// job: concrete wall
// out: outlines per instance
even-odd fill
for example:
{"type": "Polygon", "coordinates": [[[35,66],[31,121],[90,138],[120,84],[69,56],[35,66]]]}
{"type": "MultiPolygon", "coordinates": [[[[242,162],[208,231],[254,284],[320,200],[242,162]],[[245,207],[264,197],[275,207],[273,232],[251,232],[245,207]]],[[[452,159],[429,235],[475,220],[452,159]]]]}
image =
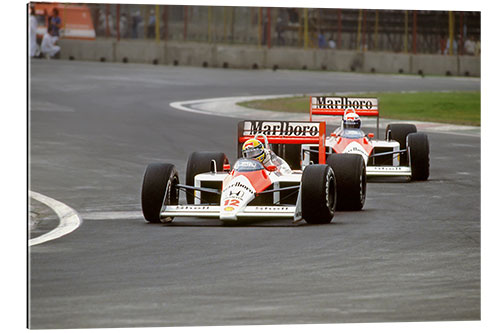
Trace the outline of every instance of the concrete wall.
{"type": "Polygon", "coordinates": [[[94,61],[128,62],[139,63],[153,63],[171,65],[217,67],[240,68],[260,68],[299,69],[328,70],[358,72],[421,74],[428,75],[480,76],[480,57],[464,56],[420,55],[378,52],[368,52],[362,53],[354,51],[310,49],[279,47],[271,48],[243,45],[230,45],[184,42],[157,42],[145,40],[123,40],[119,42],[111,40],[81,41],[71,40],[61,40],[61,58],[94,61]]]}

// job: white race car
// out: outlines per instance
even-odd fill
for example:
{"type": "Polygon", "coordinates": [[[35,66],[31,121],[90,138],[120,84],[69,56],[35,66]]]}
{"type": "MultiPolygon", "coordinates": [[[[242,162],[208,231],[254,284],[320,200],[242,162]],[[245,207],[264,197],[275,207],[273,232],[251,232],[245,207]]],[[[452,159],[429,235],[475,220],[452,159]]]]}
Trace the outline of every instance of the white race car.
{"type": "MultiPolygon", "coordinates": [[[[338,154],[356,154],[362,156],[367,168],[366,172],[367,176],[405,176],[412,180],[427,180],[429,176],[430,159],[428,138],[426,134],[417,132],[416,126],[412,124],[389,124],[386,129],[385,140],[379,140],[379,114],[377,98],[342,97],[310,97],[310,116],[311,122],[314,115],[331,116],[342,116],[341,126],[334,131],[325,141],[326,148],[325,153],[331,156],[338,154]],[[359,116],[377,116],[377,140],[372,132],[367,135],[359,128],[345,128],[343,124],[347,116],[354,113],[359,116]]],[[[303,166],[318,161],[318,144],[302,145],[302,154],[303,166]]]]}
{"type": "MultiPolygon", "coordinates": [[[[261,163],[252,159],[241,158],[231,167],[225,154],[217,152],[195,152],[190,155],[187,165],[185,184],[181,184],[179,176],[174,165],[166,163],[156,163],[148,165],[144,177],[141,197],[143,214],[146,220],[152,223],[169,222],[176,217],[207,217],[218,218],[225,224],[231,224],[246,218],[254,219],[261,218],[292,218],[296,221],[303,219],[309,224],[318,224],[331,223],[339,197],[344,197],[344,201],[352,201],[352,206],[356,209],[361,209],[365,201],[366,185],[363,159],[358,156],[343,156],[344,167],[335,173],[328,164],[317,164],[284,173],[276,166],[266,167],[261,163]],[[180,192],[186,193],[186,203],[181,203],[180,192]],[[336,184],[342,184],[343,188],[349,187],[351,191],[344,191],[336,184]]],[[[243,140],[254,138],[264,143],[267,148],[272,144],[280,144],[289,142],[309,144],[317,144],[320,150],[324,148],[325,122],[286,122],[286,126],[293,126],[297,130],[290,132],[286,127],[276,128],[269,134],[255,132],[252,127],[252,121],[246,121],[247,131],[238,139],[243,140]]]]}

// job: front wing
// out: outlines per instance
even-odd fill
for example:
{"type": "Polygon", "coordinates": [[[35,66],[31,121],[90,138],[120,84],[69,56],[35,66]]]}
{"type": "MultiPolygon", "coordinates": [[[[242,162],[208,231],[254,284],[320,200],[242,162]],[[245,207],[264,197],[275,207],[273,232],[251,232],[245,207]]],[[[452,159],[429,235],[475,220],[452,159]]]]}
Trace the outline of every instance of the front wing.
{"type": "MultiPolygon", "coordinates": [[[[221,205],[171,205],[169,206],[165,206],[160,214],[160,218],[163,219],[170,217],[207,217],[220,218],[221,205]]],[[[237,218],[243,217],[262,218],[294,218],[296,210],[296,206],[248,206],[236,214],[237,218]]]]}
{"type": "Polygon", "coordinates": [[[411,167],[405,166],[367,166],[366,169],[366,175],[369,176],[411,176],[411,167]]]}

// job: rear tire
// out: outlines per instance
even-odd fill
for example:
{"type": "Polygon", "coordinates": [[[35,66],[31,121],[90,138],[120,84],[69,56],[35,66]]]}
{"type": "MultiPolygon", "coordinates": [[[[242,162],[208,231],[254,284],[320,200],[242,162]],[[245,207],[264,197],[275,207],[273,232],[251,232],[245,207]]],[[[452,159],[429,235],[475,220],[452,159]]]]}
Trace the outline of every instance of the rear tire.
{"type": "Polygon", "coordinates": [[[152,223],[170,222],[173,218],[167,218],[162,221],[160,218],[160,214],[163,203],[167,205],[178,205],[179,191],[176,185],[179,184],[179,177],[174,165],[162,163],[149,164],[144,174],[141,197],[141,202],[143,214],[146,220],[152,223]]]}
{"type": "Polygon", "coordinates": [[[337,210],[361,210],[364,205],[366,197],[366,168],[363,157],[357,154],[332,154],[327,158],[327,163],[333,170],[335,174],[337,185],[337,210]]]}
{"type": "MultiPolygon", "coordinates": [[[[189,157],[187,164],[186,173],[186,185],[194,186],[194,180],[195,176],[201,173],[210,172],[211,166],[211,161],[214,160],[216,161],[216,166],[218,171],[222,171],[224,165],[229,163],[227,158],[225,154],[221,152],[193,152],[189,157]]],[[[194,190],[186,190],[186,198],[188,204],[194,204],[194,190]]]]}
{"type": "MultiPolygon", "coordinates": [[[[406,143],[406,139],[409,134],[418,132],[414,124],[389,124],[386,128],[386,140],[393,140],[397,141],[400,145],[400,149],[403,150],[407,149],[406,143]]],[[[408,156],[406,152],[400,154],[400,166],[408,166],[409,164],[408,160],[408,156]]]]}
{"type": "Polygon", "coordinates": [[[413,133],[408,135],[407,140],[409,155],[410,165],[412,173],[411,180],[415,181],[424,181],[428,179],[429,175],[430,162],[429,151],[429,144],[427,135],[423,133],[413,133]]]}
{"type": "Polygon", "coordinates": [[[330,223],[334,215],[336,204],[336,186],[335,175],[332,169],[327,165],[309,165],[304,170],[302,175],[301,192],[302,218],[309,224],[326,224],[330,223]]]}

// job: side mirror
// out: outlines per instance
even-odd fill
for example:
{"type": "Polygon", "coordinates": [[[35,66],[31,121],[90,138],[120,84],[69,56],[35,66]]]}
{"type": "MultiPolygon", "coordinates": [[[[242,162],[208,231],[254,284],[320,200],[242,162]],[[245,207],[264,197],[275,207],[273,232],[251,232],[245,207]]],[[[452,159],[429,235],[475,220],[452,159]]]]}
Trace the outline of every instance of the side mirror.
{"type": "Polygon", "coordinates": [[[368,137],[371,139],[374,138],[374,133],[368,133],[368,137]]]}
{"type": "Polygon", "coordinates": [[[337,134],[333,132],[329,135],[331,135],[331,137],[337,137],[337,134]]]}

